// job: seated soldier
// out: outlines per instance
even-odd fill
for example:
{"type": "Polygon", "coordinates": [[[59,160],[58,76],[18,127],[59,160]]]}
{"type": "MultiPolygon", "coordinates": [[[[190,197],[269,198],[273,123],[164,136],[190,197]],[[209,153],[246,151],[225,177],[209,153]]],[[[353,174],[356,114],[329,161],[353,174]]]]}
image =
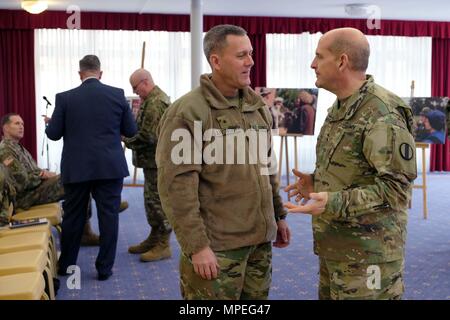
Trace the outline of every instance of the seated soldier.
{"type": "MultiPolygon", "coordinates": [[[[60,180],[60,176],[55,173],[39,168],[36,162],[31,155],[19,142],[24,137],[24,123],[20,115],[13,113],[9,113],[2,118],[1,123],[3,131],[3,138],[0,143],[0,161],[5,163],[5,161],[11,161],[8,167],[12,183],[16,191],[16,197],[15,208],[25,210],[35,205],[43,204],[60,201],[64,198],[64,190],[60,180]]],[[[92,231],[90,223],[91,211],[91,208],[88,209],[88,218],[84,230],[81,245],[99,245],[99,237],[92,231]]],[[[128,203],[121,203],[121,208],[127,209],[128,203]]]]}

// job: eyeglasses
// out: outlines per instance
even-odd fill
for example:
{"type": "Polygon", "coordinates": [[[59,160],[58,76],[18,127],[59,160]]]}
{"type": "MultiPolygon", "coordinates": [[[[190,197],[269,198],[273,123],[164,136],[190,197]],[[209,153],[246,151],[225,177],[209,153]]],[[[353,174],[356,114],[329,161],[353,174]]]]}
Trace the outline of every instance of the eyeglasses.
{"type": "Polygon", "coordinates": [[[135,92],[141,83],[145,80],[148,80],[145,78],[143,79],[142,79],[134,86],[132,86],[133,92],[135,92]]]}

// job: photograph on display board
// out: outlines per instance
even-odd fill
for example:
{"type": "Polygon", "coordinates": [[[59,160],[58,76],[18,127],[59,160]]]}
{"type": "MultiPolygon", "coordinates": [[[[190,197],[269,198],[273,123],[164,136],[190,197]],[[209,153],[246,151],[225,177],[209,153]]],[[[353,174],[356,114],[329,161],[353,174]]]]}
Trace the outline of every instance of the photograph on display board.
{"type": "Polygon", "coordinates": [[[140,108],[141,100],[139,97],[135,96],[127,96],[126,99],[131,109],[134,119],[136,119],[140,108]]]}
{"type": "Polygon", "coordinates": [[[436,144],[444,144],[446,136],[446,109],[449,101],[449,97],[416,97],[412,98],[402,98],[411,108],[414,116],[415,126],[414,133],[416,143],[417,142],[436,144]]]}
{"type": "Polygon", "coordinates": [[[307,135],[314,135],[314,131],[318,96],[318,89],[314,88],[298,89],[274,88],[257,87],[255,90],[263,99],[268,107],[272,116],[273,124],[272,129],[278,129],[280,135],[290,134],[307,135]]]}

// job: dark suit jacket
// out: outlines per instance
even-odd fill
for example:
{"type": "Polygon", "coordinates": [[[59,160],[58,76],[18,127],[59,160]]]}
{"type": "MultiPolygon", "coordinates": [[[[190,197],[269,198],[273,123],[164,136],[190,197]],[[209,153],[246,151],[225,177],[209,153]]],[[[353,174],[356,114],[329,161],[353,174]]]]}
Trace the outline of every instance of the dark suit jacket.
{"type": "Polygon", "coordinates": [[[93,78],[84,81],[80,86],[71,90],[56,94],[55,109],[45,132],[50,140],[59,140],[62,136],[64,140],[61,162],[61,179],[63,184],[102,179],[118,179],[129,175],[127,164],[121,144],[121,135],[128,137],[134,136],[137,130],[136,125],[122,89],[105,85],[93,78]]]}

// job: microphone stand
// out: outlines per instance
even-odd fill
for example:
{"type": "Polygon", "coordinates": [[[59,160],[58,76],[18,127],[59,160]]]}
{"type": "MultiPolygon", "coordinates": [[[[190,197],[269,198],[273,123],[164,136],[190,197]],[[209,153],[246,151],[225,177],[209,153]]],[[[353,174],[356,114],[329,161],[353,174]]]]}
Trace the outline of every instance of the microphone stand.
{"type": "MultiPolygon", "coordinates": [[[[44,145],[46,146],[47,158],[47,170],[50,171],[50,166],[49,151],[49,147],[48,140],[45,133],[45,130],[44,131],[42,147],[42,155],[41,153],[42,157],[44,153],[44,145]]],[[[47,103],[45,108],[46,110],[45,115],[47,118],[48,111],[48,107],[50,103],[46,100],[47,103]]],[[[45,122],[45,128],[48,126],[47,122],[46,124],[45,122]]]]}

